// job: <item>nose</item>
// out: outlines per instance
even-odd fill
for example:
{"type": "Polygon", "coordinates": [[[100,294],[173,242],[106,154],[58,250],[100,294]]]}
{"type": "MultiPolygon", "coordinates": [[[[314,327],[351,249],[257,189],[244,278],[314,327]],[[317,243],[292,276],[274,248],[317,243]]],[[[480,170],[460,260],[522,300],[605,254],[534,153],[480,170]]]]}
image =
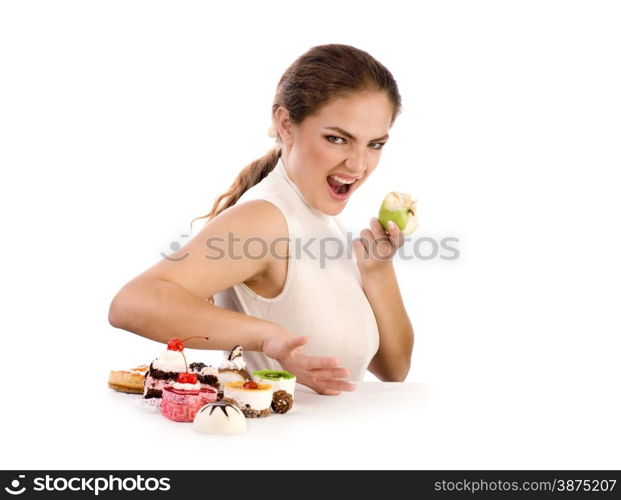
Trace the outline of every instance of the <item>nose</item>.
{"type": "Polygon", "coordinates": [[[365,152],[352,151],[348,156],[345,162],[345,165],[352,175],[360,175],[365,171],[367,167],[366,163],[367,163],[366,159],[365,152]]]}

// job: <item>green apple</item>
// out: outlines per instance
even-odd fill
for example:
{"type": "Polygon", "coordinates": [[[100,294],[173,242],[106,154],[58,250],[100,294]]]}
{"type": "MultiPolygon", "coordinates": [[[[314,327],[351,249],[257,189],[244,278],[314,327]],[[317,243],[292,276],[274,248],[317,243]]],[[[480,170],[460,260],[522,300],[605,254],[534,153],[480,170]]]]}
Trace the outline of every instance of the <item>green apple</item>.
{"type": "Polygon", "coordinates": [[[416,200],[413,200],[410,195],[396,192],[389,192],[386,196],[380,208],[378,220],[387,231],[387,225],[389,221],[393,221],[399,228],[405,236],[412,234],[419,225],[416,213],[416,200]]]}

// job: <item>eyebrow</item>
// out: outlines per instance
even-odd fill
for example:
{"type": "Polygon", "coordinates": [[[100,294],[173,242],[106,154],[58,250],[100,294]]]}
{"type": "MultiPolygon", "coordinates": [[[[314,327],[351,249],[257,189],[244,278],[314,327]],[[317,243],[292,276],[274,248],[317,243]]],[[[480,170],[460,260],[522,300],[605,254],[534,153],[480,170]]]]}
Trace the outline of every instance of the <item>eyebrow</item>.
{"type": "MultiPolygon", "coordinates": [[[[327,129],[336,131],[348,138],[355,141],[356,139],[353,135],[339,127],[326,127],[327,129]]],[[[375,139],[372,139],[371,142],[383,140],[390,138],[388,134],[387,134],[383,136],[375,139]]]]}

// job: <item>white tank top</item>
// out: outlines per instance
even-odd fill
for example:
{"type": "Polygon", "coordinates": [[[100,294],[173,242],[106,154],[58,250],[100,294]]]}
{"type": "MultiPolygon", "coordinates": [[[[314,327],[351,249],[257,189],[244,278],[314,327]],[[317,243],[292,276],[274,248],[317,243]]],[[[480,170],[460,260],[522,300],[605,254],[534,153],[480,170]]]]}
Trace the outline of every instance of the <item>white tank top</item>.
{"type": "MultiPolygon", "coordinates": [[[[345,228],[335,216],[330,216],[309,205],[287,173],[281,157],[272,172],[260,182],[244,193],[238,203],[259,199],[269,201],[281,211],[287,221],[289,237],[289,258],[285,285],[280,294],[273,298],[266,298],[257,294],[242,282],[215,295],[216,305],[274,322],[284,327],[295,336],[309,336],[309,343],[302,348],[307,355],[336,356],[341,360],[341,366],[351,370],[351,381],[361,381],[369,364],[379,347],[379,335],[375,317],[362,288],[360,276],[350,244],[348,248],[345,228]],[[320,250],[323,246],[323,262],[320,250]]],[[[258,369],[281,369],[278,363],[260,352],[244,352],[249,373],[258,369]]]]}

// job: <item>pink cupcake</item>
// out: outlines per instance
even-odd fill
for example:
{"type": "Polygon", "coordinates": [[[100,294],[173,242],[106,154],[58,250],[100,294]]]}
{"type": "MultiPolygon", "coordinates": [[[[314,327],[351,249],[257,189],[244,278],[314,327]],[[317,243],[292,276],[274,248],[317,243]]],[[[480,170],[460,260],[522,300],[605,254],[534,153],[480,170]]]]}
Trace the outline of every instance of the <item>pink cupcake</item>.
{"type": "Polygon", "coordinates": [[[183,372],[179,374],[176,382],[171,385],[167,385],[163,388],[162,395],[162,400],[160,408],[162,414],[166,417],[174,421],[183,422],[192,422],[197,412],[205,405],[216,401],[217,395],[217,390],[209,386],[203,386],[199,383],[196,374],[187,372],[183,372]]]}

